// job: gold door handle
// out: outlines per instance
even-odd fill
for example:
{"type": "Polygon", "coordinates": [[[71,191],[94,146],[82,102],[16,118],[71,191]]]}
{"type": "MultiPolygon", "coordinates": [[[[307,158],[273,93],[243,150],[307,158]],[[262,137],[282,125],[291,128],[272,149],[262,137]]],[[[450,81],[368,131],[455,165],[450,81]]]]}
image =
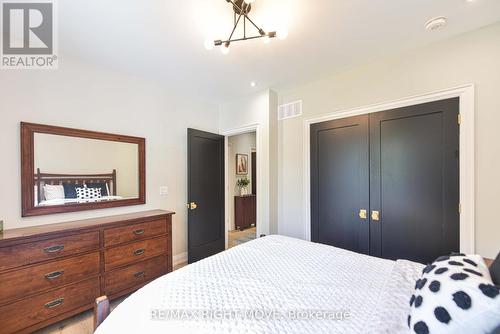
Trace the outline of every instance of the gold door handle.
{"type": "Polygon", "coordinates": [[[195,210],[197,208],[197,204],[194,202],[190,202],[192,203],[188,203],[186,206],[187,208],[191,210],[195,210]]]}
{"type": "Polygon", "coordinates": [[[359,213],[359,217],[362,219],[367,219],[367,210],[361,209],[360,209],[359,213]]]}
{"type": "Polygon", "coordinates": [[[378,221],[380,220],[380,212],[378,211],[372,211],[371,217],[373,219],[371,220],[378,221]]]}

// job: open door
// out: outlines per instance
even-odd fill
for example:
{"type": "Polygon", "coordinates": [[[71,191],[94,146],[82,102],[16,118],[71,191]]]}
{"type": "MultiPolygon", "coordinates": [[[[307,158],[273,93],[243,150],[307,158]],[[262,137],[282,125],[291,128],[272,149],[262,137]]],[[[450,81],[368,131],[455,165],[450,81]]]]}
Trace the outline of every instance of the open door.
{"type": "Polygon", "coordinates": [[[188,263],[192,263],[225,250],[225,204],[224,181],[224,137],[219,135],[188,128],[188,263]]]}

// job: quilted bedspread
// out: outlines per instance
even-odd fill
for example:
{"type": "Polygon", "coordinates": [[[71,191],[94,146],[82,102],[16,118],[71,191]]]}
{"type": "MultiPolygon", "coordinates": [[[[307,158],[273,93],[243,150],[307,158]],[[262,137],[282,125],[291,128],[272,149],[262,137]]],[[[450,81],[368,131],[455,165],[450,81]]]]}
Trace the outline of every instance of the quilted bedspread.
{"type": "Polygon", "coordinates": [[[393,261],[375,258],[333,247],[281,236],[267,236],[241,245],[183,268],[157,279],[136,292],[122,302],[98,328],[96,334],[127,333],[296,333],[304,334],[333,333],[407,333],[406,320],[409,309],[409,301],[415,282],[422,270],[423,265],[403,260],[393,261]]]}

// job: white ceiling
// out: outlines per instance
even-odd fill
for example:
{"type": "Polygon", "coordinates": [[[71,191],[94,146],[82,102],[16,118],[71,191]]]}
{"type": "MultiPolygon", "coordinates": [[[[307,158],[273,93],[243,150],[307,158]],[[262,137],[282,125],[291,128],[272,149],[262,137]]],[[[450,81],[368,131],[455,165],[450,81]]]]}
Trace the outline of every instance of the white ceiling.
{"type": "Polygon", "coordinates": [[[203,40],[227,37],[232,25],[231,6],[224,0],[72,0],[59,2],[59,46],[61,54],[75,57],[120,71],[159,81],[168,89],[190,91],[204,99],[219,101],[247,94],[263,88],[315,79],[384,56],[427,44],[500,21],[500,0],[477,0],[473,3],[461,0],[256,0],[251,15],[268,30],[288,26],[289,36],[283,41],[277,39],[266,45],[260,39],[232,44],[230,54],[225,56],[218,50],[206,51],[203,40]],[[437,16],[446,16],[450,20],[446,28],[435,32],[428,32],[423,27],[427,20],[437,16]],[[250,87],[250,81],[258,82],[255,88],[250,87]]]}

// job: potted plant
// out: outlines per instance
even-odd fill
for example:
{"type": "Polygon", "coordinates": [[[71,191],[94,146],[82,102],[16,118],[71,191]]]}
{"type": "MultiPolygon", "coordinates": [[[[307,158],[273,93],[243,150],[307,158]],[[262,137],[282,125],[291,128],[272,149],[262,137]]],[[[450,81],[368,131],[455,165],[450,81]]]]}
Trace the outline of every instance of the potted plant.
{"type": "Polygon", "coordinates": [[[250,183],[250,180],[246,177],[242,177],[244,178],[239,178],[236,183],[236,184],[240,189],[240,195],[243,196],[247,195],[247,188],[250,183]]]}

